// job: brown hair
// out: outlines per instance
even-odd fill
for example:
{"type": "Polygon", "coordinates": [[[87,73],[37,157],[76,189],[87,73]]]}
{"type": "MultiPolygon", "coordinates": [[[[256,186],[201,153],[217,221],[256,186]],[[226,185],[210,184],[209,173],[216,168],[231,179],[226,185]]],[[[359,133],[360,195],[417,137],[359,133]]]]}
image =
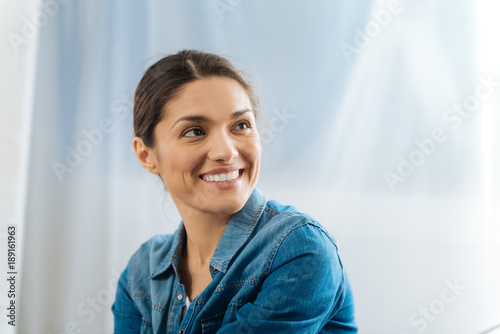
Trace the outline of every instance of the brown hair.
{"type": "Polygon", "coordinates": [[[182,50],[175,54],[169,55],[161,59],[147,69],[135,90],[133,120],[135,136],[141,138],[146,146],[151,147],[155,146],[154,130],[156,126],[163,118],[167,104],[174,99],[184,85],[199,79],[214,76],[227,77],[235,80],[245,89],[250,99],[255,116],[257,116],[258,101],[251,86],[247,81],[244,74],[238,70],[230,61],[216,54],[194,50],[182,50]]]}

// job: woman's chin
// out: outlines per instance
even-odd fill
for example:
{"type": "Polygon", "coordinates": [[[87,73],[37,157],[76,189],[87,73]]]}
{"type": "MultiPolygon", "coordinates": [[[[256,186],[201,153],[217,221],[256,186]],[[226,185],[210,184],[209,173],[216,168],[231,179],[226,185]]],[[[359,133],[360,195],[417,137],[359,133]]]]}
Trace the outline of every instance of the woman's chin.
{"type": "Polygon", "coordinates": [[[211,201],[208,206],[207,211],[223,215],[231,215],[241,210],[245,204],[245,202],[239,201],[235,199],[233,200],[226,201],[222,203],[218,201],[211,201]]]}

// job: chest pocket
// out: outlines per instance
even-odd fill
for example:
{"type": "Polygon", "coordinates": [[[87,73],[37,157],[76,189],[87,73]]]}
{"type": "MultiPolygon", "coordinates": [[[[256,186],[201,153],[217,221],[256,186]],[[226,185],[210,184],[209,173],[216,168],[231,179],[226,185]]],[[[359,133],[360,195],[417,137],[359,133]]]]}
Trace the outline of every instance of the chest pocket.
{"type": "Polygon", "coordinates": [[[223,311],[207,318],[201,320],[202,329],[202,333],[205,334],[215,333],[221,328],[225,314],[225,311],[223,311]]]}
{"type": "Polygon", "coordinates": [[[153,332],[152,323],[150,319],[144,318],[143,317],[140,332],[142,334],[153,334],[153,332]]]}
{"type": "Polygon", "coordinates": [[[205,318],[201,320],[202,330],[203,334],[215,333],[224,326],[236,320],[236,314],[242,305],[240,304],[230,304],[227,310],[218,313],[209,317],[205,318]]]}

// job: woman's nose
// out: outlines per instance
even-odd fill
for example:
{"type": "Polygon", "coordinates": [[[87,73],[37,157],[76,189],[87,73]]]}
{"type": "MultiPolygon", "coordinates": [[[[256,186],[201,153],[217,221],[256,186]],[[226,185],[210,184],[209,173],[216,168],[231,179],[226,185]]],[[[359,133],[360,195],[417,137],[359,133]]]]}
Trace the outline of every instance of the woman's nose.
{"type": "Polygon", "coordinates": [[[208,155],[209,159],[215,161],[229,163],[238,156],[238,152],[235,139],[231,137],[231,135],[224,132],[211,133],[212,138],[208,141],[209,146],[209,150],[208,155]]]}

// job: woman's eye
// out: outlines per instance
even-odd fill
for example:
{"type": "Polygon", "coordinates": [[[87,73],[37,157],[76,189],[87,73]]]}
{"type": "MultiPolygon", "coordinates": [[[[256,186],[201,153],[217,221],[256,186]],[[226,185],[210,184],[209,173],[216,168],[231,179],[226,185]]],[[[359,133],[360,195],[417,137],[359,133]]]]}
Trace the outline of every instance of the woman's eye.
{"type": "Polygon", "coordinates": [[[245,130],[250,128],[250,123],[247,121],[243,121],[239,123],[236,126],[237,130],[245,130]]]}
{"type": "Polygon", "coordinates": [[[204,132],[199,128],[194,128],[187,131],[183,134],[183,137],[195,137],[199,136],[204,135],[204,132]]]}

